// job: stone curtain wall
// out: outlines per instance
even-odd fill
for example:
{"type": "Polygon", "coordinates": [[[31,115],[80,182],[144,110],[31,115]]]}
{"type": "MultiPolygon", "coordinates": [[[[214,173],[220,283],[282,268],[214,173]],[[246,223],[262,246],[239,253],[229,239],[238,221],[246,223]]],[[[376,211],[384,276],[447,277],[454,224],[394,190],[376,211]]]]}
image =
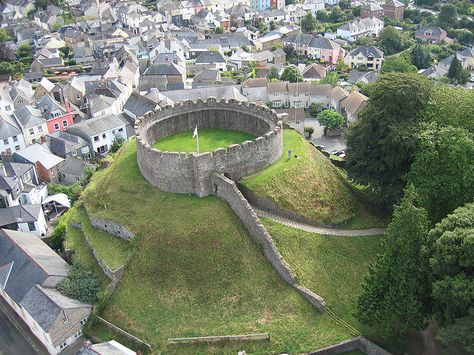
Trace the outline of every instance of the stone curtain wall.
{"type": "Polygon", "coordinates": [[[277,160],[282,154],[283,141],[281,125],[275,112],[265,107],[233,100],[225,101],[219,101],[215,99],[209,99],[205,101],[199,100],[195,102],[189,101],[173,107],[167,107],[149,114],[137,121],[135,128],[137,139],[137,154],[138,164],[144,177],[156,187],[166,192],[194,193],[201,197],[212,194],[211,177],[212,173],[223,173],[235,180],[241,177],[262,169],[277,160]],[[254,140],[232,145],[224,149],[218,149],[213,152],[199,154],[195,153],[165,152],[151,147],[158,139],[184,131],[192,131],[197,124],[199,128],[207,128],[228,129],[242,131],[258,137],[254,140]]]}
{"type": "Polygon", "coordinates": [[[225,200],[240,219],[249,232],[255,243],[262,247],[265,257],[276,270],[282,278],[299,292],[322,313],[326,304],[323,298],[306,288],[298,284],[296,276],[291,268],[284,259],[278,250],[271,236],[264,227],[253,209],[237,187],[235,183],[231,180],[222,175],[217,174],[213,174],[212,181],[214,193],[225,200]]]}
{"type": "Polygon", "coordinates": [[[124,240],[129,241],[134,237],[134,234],[125,227],[117,223],[110,220],[105,219],[94,216],[87,213],[89,217],[92,226],[124,240]]]}

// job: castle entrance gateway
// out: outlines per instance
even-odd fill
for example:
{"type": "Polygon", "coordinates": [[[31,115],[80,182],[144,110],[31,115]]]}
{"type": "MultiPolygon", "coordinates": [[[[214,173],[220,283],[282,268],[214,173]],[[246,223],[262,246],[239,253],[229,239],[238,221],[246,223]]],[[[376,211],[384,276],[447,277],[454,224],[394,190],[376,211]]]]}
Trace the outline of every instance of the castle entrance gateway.
{"type": "Polygon", "coordinates": [[[234,181],[264,168],[280,158],[283,149],[282,124],[278,120],[276,112],[264,106],[239,102],[234,100],[222,101],[212,98],[207,100],[189,101],[173,106],[168,106],[147,114],[136,122],[135,129],[137,140],[137,158],[139,167],[143,176],[153,185],[163,191],[182,193],[194,193],[200,197],[215,193],[216,188],[211,182],[211,177],[213,173],[223,174],[234,181]],[[240,131],[251,134],[257,138],[205,153],[187,153],[162,151],[152,146],[156,141],[178,133],[195,130],[196,125],[201,129],[209,128],[240,131]]]}

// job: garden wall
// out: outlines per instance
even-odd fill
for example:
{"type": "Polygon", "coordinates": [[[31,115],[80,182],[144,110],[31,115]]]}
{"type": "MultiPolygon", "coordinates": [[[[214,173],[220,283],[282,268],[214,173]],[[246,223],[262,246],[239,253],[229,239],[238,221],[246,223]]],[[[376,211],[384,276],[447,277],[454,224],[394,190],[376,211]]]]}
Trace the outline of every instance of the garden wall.
{"type": "Polygon", "coordinates": [[[265,256],[282,278],[299,292],[316,307],[319,311],[323,312],[325,304],[323,298],[306,288],[297,283],[297,278],[293,271],[278,250],[271,236],[266,230],[260,221],[255,212],[233,181],[222,175],[214,174],[212,177],[212,181],[214,193],[225,200],[240,219],[249,232],[255,243],[262,247],[265,256]]]}
{"type": "Polygon", "coordinates": [[[336,355],[351,352],[358,350],[363,352],[369,355],[392,355],[390,353],[374,343],[363,337],[359,335],[359,337],[354,338],[343,341],[337,344],[313,351],[308,354],[313,355],[336,355]]]}

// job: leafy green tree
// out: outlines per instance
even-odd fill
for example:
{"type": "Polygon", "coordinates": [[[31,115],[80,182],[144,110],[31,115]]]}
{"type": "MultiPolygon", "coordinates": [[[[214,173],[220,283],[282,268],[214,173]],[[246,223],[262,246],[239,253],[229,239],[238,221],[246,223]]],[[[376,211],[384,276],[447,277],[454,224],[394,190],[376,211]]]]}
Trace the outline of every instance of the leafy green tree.
{"type": "Polygon", "coordinates": [[[317,21],[318,20],[323,22],[327,22],[329,20],[329,16],[326,10],[322,9],[324,10],[319,10],[316,14],[317,21]]]}
{"type": "Polygon", "coordinates": [[[275,22],[272,20],[269,22],[270,31],[271,31],[275,30],[276,26],[275,22]]]}
{"type": "Polygon", "coordinates": [[[121,135],[117,134],[115,136],[110,149],[110,152],[114,153],[118,151],[122,146],[125,142],[125,140],[121,135]]]}
{"type": "Polygon", "coordinates": [[[447,126],[447,125],[464,128],[474,134],[474,90],[467,90],[457,87],[452,87],[445,85],[440,86],[436,86],[426,108],[423,113],[423,120],[427,122],[435,122],[439,125],[447,126]]]}
{"type": "Polygon", "coordinates": [[[73,203],[79,198],[81,193],[82,193],[83,187],[80,182],[77,182],[71,185],[65,185],[53,183],[48,184],[48,189],[51,194],[63,193],[67,195],[72,204],[73,203]]]}
{"type": "Polygon", "coordinates": [[[305,32],[306,33],[314,31],[317,25],[316,19],[311,12],[307,12],[307,14],[302,18],[301,23],[301,27],[304,33],[305,32]]]}
{"type": "Polygon", "coordinates": [[[404,175],[409,171],[415,152],[417,141],[417,125],[431,95],[433,84],[430,80],[417,74],[397,73],[381,74],[377,81],[371,86],[369,91],[370,99],[366,107],[359,115],[359,120],[350,125],[346,133],[347,137],[347,155],[346,168],[350,177],[362,184],[367,186],[374,203],[385,205],[394,203],[402,194],[404,183],[404,175]]]}
{"type": "Polygon", "coordinates": [[[402,36],[399,30],[398,30],[392,26],[387,26],[380,32],[379,39],[379,43],[383,50],[385,55],[389,55],[400,52],[403,48],[403,41],[402,36]]]}
{"type": "Polygon", "coordinates": [[[378,256],[376,261],[370,268],[361,294],[358,299],[358,317],[363,322],[381,329],[385,335],[402,334],[411,329],[422,329],[428,309],[430,289],[426,264],[422,258],[421,250],[426,240],[429,229],[429,222],[425,210],[417,205],[417,196],[413,187],[409,187],[399,205],[395,208],[392,220],[386,231],[382,246],[382,251],[378,256]]]}
{"type": "Polygon", "coordinates": [[[92,304],[97,301],[101,285],[96,276],[92,272],[88,271],[84,265],[78,261],[75,261],[72,266],[68,277],[58,285],[58,289],[63,295],[80,301],[85,303],[92,304]]]}
{"type": "Polygon", "coordinates": [[[351,0],[340,0],[339,3],[339,7],[344,10],[350,9],[351,7],[351,0]]]}
{"type": "Polygon", "coordinates": [[[11,38],[6,30],[6,29],[1,28],[3,29],[0,29],[0,42],[6,42],[10,40],[11,40],[11,38]]]}
{"type": "Polygon", "coordinates": [[[279,79],[280,78],[278,69],[274,67],[272,67],[269,72],[268,77],[270,81],[274,81],[279,79]]]}
{"type": "Polygon", "coordinates": [[[337,72],[334,71],[329,73],[319,81],[319,84],[332,84],[330,85],[335,86],[337,85],[339,80],[339,76],[337,72]]]}
{"type": "Polygon", "coordinates": [[[442,27],[446,28],[447,27],[453,27],[456,25],[457,21],[457,11],[454,5],[450,4],[446,4],[446,5],[441,6],[440,11],[438,15],[438,24],[442,27]]]}
{"type": "Polygon", "coordinates": [[[321,110],[322,110],[322,104],[312,103],[310,107],[310,110],[311,116],[316,117],[317,117],[321,110]]]}
{"type": "Polygon", "coordinates": [[[222,33],[224,32],[223,28],[219,26],[220,27],[216,27],[214,30],[215,33],[218,34],[222,33]]]}
{"type": "Polygon", "coordinates": [[[417,67],[411,63],[407,62],[407,60],[401,56],[393,56],[385,59],[382,64],[381,71],[383,73],[397,72],[402,73],[413,73],[417,72],[417,67]]]}
{"type": "Polygon", "coordinates": [[[427,46],[423,46],[423,45],[418,44],[411,50],[411,54],[412,62],[418,69],[425,69],[431,66],[432,62],[432,57],[431,52],[427,46]]]}
{"type": "Polygon", "coordinates": [[[447,76],[452,82],[460,84],[464,84],[467,82],[470,77],[470,73],[462,67],[462,63],[461,62],[457,57],[455,54],[448,70],[447,76]]]}
{"type": "Polygon", "coordinates": [[[343,21],[345,18],[345,14],[343,10],[338,6],[334,6],[329,14],[329,20],[336,22],[341,21],[343,21]]]}
{"type": "Polygon", "coordinates": [[[437,222],[460,206],[474,199],[474,165],[471,160],[474,155],[474,140],[470,133],[464,129],[452,127],[440,127],[434,123],[425,127],[420,134],[419,146],[407,177],[407,182],[414,185],[419,195],[420,203],[424,206],[433,222],[437,222]]]}
{"type": "Polygon", "coordinates": [[[333,130],[341,128],[345,123],[345,120],[343,116],[336,111],[332,110],[323,110],[317,115],[317,119],[319,123],[323,126],[324,126],[324,134],[326,135],[328,130],[333,130]]]}
{"type": "Polygon", "coordinates": [[[438,339],[443,346],[454,350],[454,353],[461,353],[465,352],[469,354],[474,353],[474,307],[470,307],[469,315],[456,319],[454,323],[440,328],[438,334],[438,339]]]}
{"type": "Polygon", "coordinates": [[[432,303],[435,316],[442,326],[452,324],[458,318],[468,316],[470,308],[474,307],[474,204],[471,203],[457,209],[445,218],[430,231],[424,250],[425,257],[429,259],[430,271],[430,279],[432,283],[432,303]]]}
{"type": "Polygon", "coordinates": [[[292,83],[298,82],[302,82],[303,80],[302,76],[300,72],[296,66],[290,65],[292,66],[287,66],[284,70],[281,76],[281,80],[284,81],[288,81],[292,83]]]}
{"type": "Polygon", "coordinates": [[[25,64],[29,66],[33,61],[34,54],[34,50],[32,46],[28,44],[23,44],[17,49],[16,54],[16,58],[17,56],[18,60],[25,64]]]}

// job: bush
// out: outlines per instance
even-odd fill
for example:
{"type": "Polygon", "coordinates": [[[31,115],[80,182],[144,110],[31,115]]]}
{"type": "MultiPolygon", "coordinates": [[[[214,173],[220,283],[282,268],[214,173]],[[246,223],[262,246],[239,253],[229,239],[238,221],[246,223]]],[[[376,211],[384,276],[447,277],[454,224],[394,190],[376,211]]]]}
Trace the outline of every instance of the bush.
{"type": "Polygon", "coordinates": [[[51,235],[51,248],[56,249],[62,249],[62,244],[65,238],[66,230],[67,218],[68,214],[66,213],[62,215],[61,215],[56,224],[53,232],[51,235]]]}
{"type": "Polygon", "coordinates": [[[304,129],[305,132],[309,134],[310,137],[314,132],[314,128],[309,126],[305,126],[304,129]]]}
{"type": "Polygon", "coordinates": [[[110,152],[114,153],[118,151],[122,146],[125,142],[125,140],[122,136],[118,135],[115,135],[113,142],[110,149],[110,152]]]}
{"type": "Polygon", "coordinates": [[[52,183],[48,185],[48,189],[51,194],[63,193],[67,195],[70,200],[71,204],[72,204],[79,198],[81,193],[82,193],[83,187],[81,183],[77,182],[72,185],[68,186],[65,185],[52,183]]]}
{"type": "Polygon", "coordinates": [[[78,300],[85,303],[92,304],[98,300],[98,294],[101,288],[101,285],[94,273],[87,270],[83,264],[78,261],[74,261],[68,278],[67,278],[58,285],[58,290],[65,296],[78,300]]]}

